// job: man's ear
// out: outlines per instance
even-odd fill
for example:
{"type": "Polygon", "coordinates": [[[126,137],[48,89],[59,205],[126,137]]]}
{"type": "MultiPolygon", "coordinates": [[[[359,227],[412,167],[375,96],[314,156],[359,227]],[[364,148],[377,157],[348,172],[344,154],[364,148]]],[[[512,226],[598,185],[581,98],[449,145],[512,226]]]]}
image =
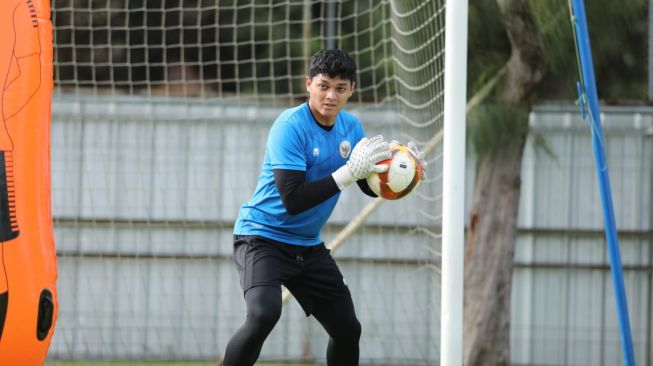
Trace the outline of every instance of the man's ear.
{"type": "Polygon", "coordinates": [[[353,95],[354,92],[356,88],[356,82],[354,81],[352,81],[351,84],[350,96],[353,95]]]}
{"type": "Polygon", "coordinates": [[[307,92],[309,92],[310,86],[312,82],[312,80],[309,76],[305,76],[305,80],[306,88],[307,92]]]}

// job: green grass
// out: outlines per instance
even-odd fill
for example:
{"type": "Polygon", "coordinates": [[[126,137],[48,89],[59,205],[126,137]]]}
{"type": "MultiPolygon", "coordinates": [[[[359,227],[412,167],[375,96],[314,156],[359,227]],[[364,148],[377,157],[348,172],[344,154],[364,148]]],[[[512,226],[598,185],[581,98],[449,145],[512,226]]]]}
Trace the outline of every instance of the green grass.
{"type": "Polygon", "coordinates": [[[46,361],[45,366],[215,366],[215,363],[197,362],[133,362],[127,361],[105,362],[83,361],[52,361],[47,363],[46,361]]]}
{"type": "MultiPolygon", "coordinates": [[[[215,362],[133,362],[127,361],[105,362],[83,361],[51,361],[45,363],[45,366],[215,366],[215,362]]],[[[295,363],[291,364],[287,363],[257,363],[256,366],[314,366],[310,364],[299,364],[295,363]]]]}
{"type": "Polygon", "coordinates": [[[127,361],[105,362],[79,361],[53,361],[49,362],[45,362],[45,366],[215,366],[215,363],[197,362],[133,362],[127,361]]]}

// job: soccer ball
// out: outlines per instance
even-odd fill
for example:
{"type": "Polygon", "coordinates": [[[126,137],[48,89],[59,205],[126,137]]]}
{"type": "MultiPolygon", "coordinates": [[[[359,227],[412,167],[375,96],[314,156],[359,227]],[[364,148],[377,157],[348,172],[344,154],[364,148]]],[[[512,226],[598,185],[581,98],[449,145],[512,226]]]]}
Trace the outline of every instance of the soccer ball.
{"type": "Polygon", "coordinates": [[[383,198],[389,200],[396,200],[404,197],[414,190],[422,180],[424,172],[422,164],[419,158],[406,146],[399,144],[393,144],[390,148],[392,155],[390,159],[384,160],[376,164],[388,165],[388,170],[383,173],[374,173],[367,178],[367,184],[374,193],[383,198]]]}

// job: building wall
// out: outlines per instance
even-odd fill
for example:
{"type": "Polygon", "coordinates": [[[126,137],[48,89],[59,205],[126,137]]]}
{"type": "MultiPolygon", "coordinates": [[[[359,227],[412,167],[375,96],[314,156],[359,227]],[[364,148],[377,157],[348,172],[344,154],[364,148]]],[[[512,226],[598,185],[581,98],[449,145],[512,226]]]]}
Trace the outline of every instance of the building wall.
{"type": "MultiPolygon", "coordinates": [[[[516,251],[512,306],[512,361],[517,364],[562,365],[613,365],[622,363],[620,336],[602,219],[602,212],[588,122],[581,120],[575,107],[541,106],[530,117],[532,134],[524,154],[519,222],[519,237],[516,251]],[[534,143],[536,134],[541,136],[550,152],[534,143]]],[[[651,365],[651,319],[653,314],[651,308],[652,229],[653,121],[651,108],[617,108],[603,107],[602,117],[616,220],[618,228],[635,353],[638,364],[651,365]]]]}
{"type": "MultiPolygon", "coordinates": [[[[56,242],[59,255],[59,317],[50,354],[51,359],[213,359],[222,352],[229,338],[245,317],[242,296],[231,260],[231,226],[240,204],[249,198],[256,182],[268,129],[279,109],[248,105],[198,104],[71,97],[58,95],[53,106],[52,145],[52,187],[56,242]]],[[[512,363],[527,365],[612,365],[620,362],[619,334],[601,220],[601,211],[587,126],[572,107],[540,107],[531,116],[532,137],[525,148],[512,306],[512,363]],[[545,148],[534,142],[543,139],[545,148]]],[[[335,255],[351,288],[364,329],[361,357],[367,364],[434,364],[439,358],[439,277],[437,273],[439,219],[429,215],[441,204],[423,199],[442,190],[439,180],[420,186],[430,194],[410,196],[404,202],[383,204],[335,255]]],[[[651,363],[651,248],[652,234],[651,200],[653,109],[604,109],[604,119],[608,154],[637,361],[651,363]]],[[[263,350],[262,359],[323,359],[326,337],[316,321],[305,318],[299,306],[292,300],[263,350]]],[[[351,189],[345,192],[323,236],[327,244],[370,200],[351,189]]],[[[354,105],[352,111],[360,116],[369,134],[383,133],[386,137],[411,136],[411,130],[395,125],[396,116],[386,111],[370,111],[354,105]]],[[[467,213],[471,200],[475,159],[470,151],[467,166],[467,213]]],[[[428,171],[439,170],[435,159],[428,171]]]]}
{"type": "MultiPolygon", "coordinates": [[[[280,109],[226,104],[189,104],[185,102],[62,96],[56,97],[53,109],[52,146],[53,206],[60,275],[59,286],[60,313],[50,357],[73,359],[213,359],[222,353],[228,340],[245,319],[244,304],[236,270],[231,262],[233,221],[239,207],[253,192],[263,155],[268,130],[280,109]]],[[[407,357],[415,357],[415,363],[433,363],[439,356],[436,346],[439,332],[439,276],[433,267],[438,259],[439,238],[427,235],[424,231],[439,232],[438,222],[431,213],[438,213],[437,203],[422,199],[442,189],[435,177],[415,195],[395,204],[381,205],[360,233],[351,236],[336,256],[356,300],[360,320],[367,325],[362,358],[370,362],[404,364],[407,357]]],[[[293,299],[263,351],[262,359],[324,359],[327,337],[313,318],[307,320],[293,299]]],[[[342,193],[340,202],[322,236],[327,243],[372,199],[352,188],[342,193]]],[[[383,132],[394,137],[411,131],[393,125],[392,113],[367,111],[369,135],[383,132]]]]}

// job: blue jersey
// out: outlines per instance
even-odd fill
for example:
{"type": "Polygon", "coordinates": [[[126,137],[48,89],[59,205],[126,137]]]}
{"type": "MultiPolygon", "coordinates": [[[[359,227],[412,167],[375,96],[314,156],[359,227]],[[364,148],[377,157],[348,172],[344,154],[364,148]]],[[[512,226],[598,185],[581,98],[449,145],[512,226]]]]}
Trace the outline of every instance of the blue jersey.
{"type": "Polygon", "coordinates": [[[318,126],[310,111],[308,102],[284,111],[277,119],[271,128],[266,146],[262,170],[254,193],[250,200],[242,206],[235,224],[234,235],[255,235],[290,244],[309,246],[321,243],[320,232],[337,203],[340,193],[313,207],[292,216],[286,211],[275,183],[273,169],[283,169],[304,171],[306,182],[323,179],[345,164],[353,148],[364,136],[364,130],[356,117],[341,110],[332,129],[328,131],[318,126]]]}

